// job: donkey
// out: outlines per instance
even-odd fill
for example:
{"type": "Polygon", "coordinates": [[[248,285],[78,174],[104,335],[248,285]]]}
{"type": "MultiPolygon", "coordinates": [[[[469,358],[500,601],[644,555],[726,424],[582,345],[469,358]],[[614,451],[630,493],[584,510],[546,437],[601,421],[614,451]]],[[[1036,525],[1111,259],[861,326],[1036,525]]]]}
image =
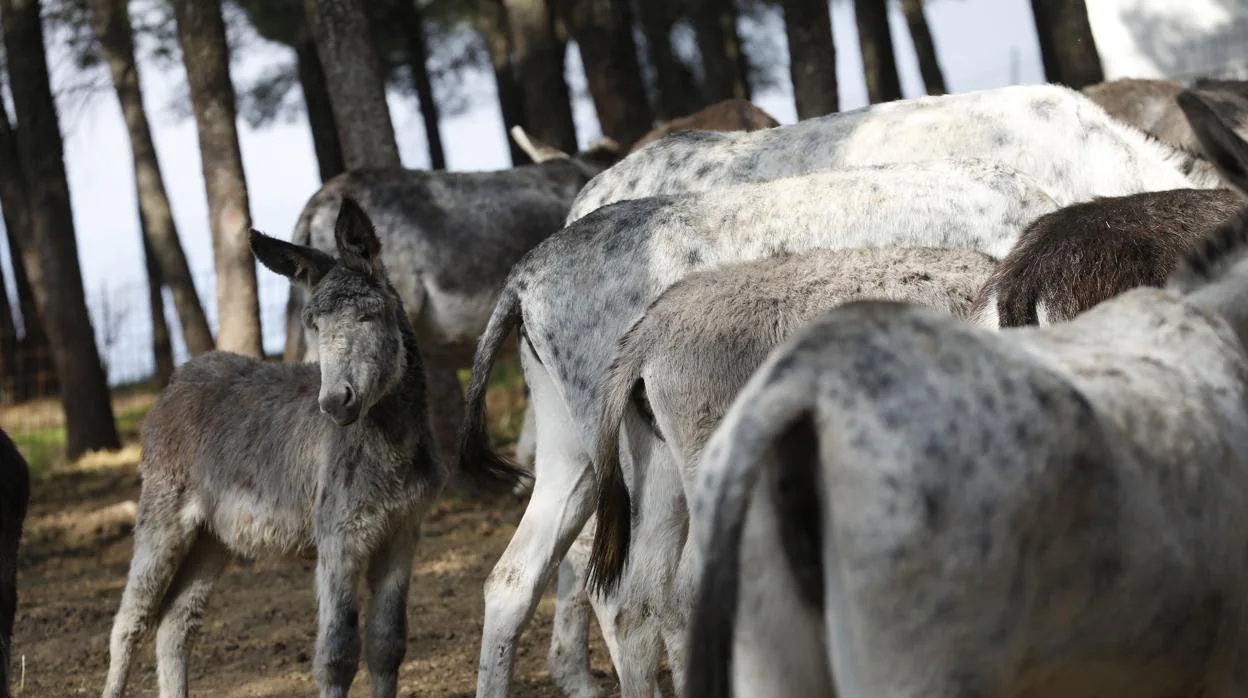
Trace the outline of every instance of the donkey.
{"type": "MultiPolygon", "coordinates": [[[[734,98],[715,103],[696,112],[657,125],[630,146],[629,152],[635,151],[647,144],[673,133],[690,130],[727,131],[751,131],[779,126],[779,122],[768,113],[747,100],[734,98]]],[[[542,163],[553,159],[570,157],[565,152],[534,139],[517,124],[509,131],[515,143],[535,162],[542,163]]]]}
{"type": "MultiPolygon", "coordinates": [[[[1186,118],[1175,102],[1175,97],[1185,87],[1177,81],[1127,78],[1099,83],[1085,87],[1080,91],[1102,107],[1110,116],[1134,127],[1170,145],[1200,157],[1200,150],[1186,118]]],[[[1199,78],[1190,86],[1241,133],[1248,133],[1248,81],[1224,80],[1199,78]]]]}
{"type": "MultiPolygon", "coordinates": [[[[266,267],[302,285],[310,294],[302,316],[317,338],[320,364],[279,364],[223,352],[205,353],[180,367],[145,420],[142,436],[142,488],[134,532],[135,548],[126,586],[112,630],[105,698],[121,697],[137,641],[156,623],[156,658],[161,697],[186,696],[190,635],[198,628],[212,585],[232,556],[315,556],[319,623],[314,669],[322,696],[346,696],[358,665],[357,586],[365,579],[371,595],[367,609],[367,657],[373,697],[394,697],[406,643],[406,605],[411,563],[423,512],[444,486],[448,472],[431,445],[421,353],[399,295],[386,276],[380,243],[366,214],[352,198],[344,198],[334,225],[338,257],[251,231],[251,250],[266,267]]],[[[512,472],[479,470],[465,473],[484,483],[506,480],[512,472]]]]}
{"type": "Polygon", "coordinates": [[[9,698],[9,674],[11,659],[12,635],[18,602],[17,591],[17,556],[29,499],[29,469],[27,463],[7,433],[0,429],[0,698],[9,698]]]}
{"type": "Polygon", "coordinates": [[[1103,198],[1069,206],[1039,217],[1026,230],[977,295],[972,313],[973,323],[992,328],[1062,322],[1123,291],[1139,286],[1161,287],[1184,255],[1206,236],[1238,212],[1242,203],[1235,193],[1224,189],[1210,190],[1182,189],[1103,198]]]}
{"type": "Polygon", "coordinates": [[[568,223],[608,203],[637,197],[705,190],[745,182],[768,180],[828,168],[970,156],[997,160],[1024,173],[1063,205],[1091,198],[1188,187],[1214,188],[1222,185],[1209,163],[1148,136],[1112,118],[1081,93],[1058,85],[1035,85],[896,101],[800,121],[794,124],[745,133],[684,132],[673,134],[633,153],[589,181],[574,200],[567,218],[568,223]]]}
{"type": "MultiPolygon", "coordinates": [[[[835,695],[840,698],[1027,695],[1153,698],[1187,695],[1227,698],[1248,694],[1248,352],[1248,210],[1243,210],[1188,256],[1163,288],[1132,289],[1067,322],[1046,327],[986,331],[912,305],[860,301],[830,311],[772,352],[739,395],[705,449],[691,501],[691,531],[704,564],[692,627],[686,696],[835,695]]],[[[1248,145],[1199,98],[1186,91],[1177,98],[1203,147],[1235,188],[1248,197],[1248,145]]]]}
{"type": "MultiPolygon", "coordinates": [[[[591,586],[610,593],[621,577],[626,560],[635,559],[652,597],[645,600],[662,620],[666,636],[684,640],[691,601],[693,562],[682,553],[687,523],[685,500],[702,446],[744,383],[776,344],[822,311],[856,298],[906,300],[964,317],[977,290],[993,269],[993,258],[980,252],[956,249],[883,247],[815,251],[720,267],[687,276],[666,290],[625,334],[602,387],[603,407],[595,460],[598,480],[597,523],[590,569],[591,586]],[[620,457],[622,429],[632,455],[632,473],[626,478],[620,457]],[[638,555],[630,556],[633,522],[633,502],[637,502],[638,555]]],[[[683,649],[676,650],[670,669],[678,687],[683,683],[683,649]]],[[[650,662],[645,668],[656,670],[662,648],[654,637],[650,662]]]]}
{"type": "MultiPolygon", "coordinates": [[[[509,682],[516,637],[538,602],[541,592],[592,512],[590,454],[599,421],[598,385],[623,331],[667,287],[688,273],[735,261],[744,261],[811,249],[891,245],[957,247],[1004,256],[1028,222],[1058,205],[1020,173],[996,163],[965,160],[874,166],[814,174],[684,195],[631,200],[607,206],[540,243],[513,268],[478,348],[469,387],[468,417],[461,432],[460,459],[471,468],[506,467],[490,449],[484,418],[484,398],[491,366],[510,332],[522,324],[521,361],[537,419],[537,472],[532,497],[512,540],[486,582],[486,611],[477,695],[503,695],[509,682]]],[[[586,621],[575,619],[558,627],[552,645],[552,674],[568,694],[592,695],[597,689],[585,663],[586,621]]],[[[568,613],[588,613],[582,582],[570,565],[561,574],[557,624],[568,613]]],[[[599,609],[607,644],[615,646],[617,628],[637,628],[630,618],[599,609]]],[[[630,656],[627,649],[612,653],[617,667],[630,656]]]]}
{"type": "MultiPolygon", "coordinates": [[[[291,241],[327,252],[334,251],[334,224],[340,202],[347,196],[356,200],[370,216],[383,243],[384,260],[409,319],[422,341],[432,403],[440,406],[432,420],[443,458],[451,458],[455,431],[462,417],[463,395],[454,371],[469,365],[474,346],[509,268],[538,242],[558,230],[574,196],[590,178],[620,158],[619,146],[604,138],[576,157],[492,172],[436,172],[399,169],[363,169],[348,171],[328,181],[309,199],[299,218],[291,241]]],[[[285,361],[316,360],[316,345],[307,341],[300,317],[307,294],[292,286],[287,312],[287,339],[285,361]]]]}

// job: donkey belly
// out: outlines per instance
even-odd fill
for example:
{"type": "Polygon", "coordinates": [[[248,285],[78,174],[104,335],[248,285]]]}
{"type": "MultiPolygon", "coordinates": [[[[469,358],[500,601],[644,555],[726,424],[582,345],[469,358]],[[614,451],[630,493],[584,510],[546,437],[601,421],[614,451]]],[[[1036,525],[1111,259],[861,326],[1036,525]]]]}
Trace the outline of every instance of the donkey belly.
{"type": "Polygon", "coordinates": [[[214,503],[206,522],[213,533],[234,553],[248,558],[297,556],[306,557],[316,554],[310,512],[259,498],[253,492],[234,491],[214,503]]]}

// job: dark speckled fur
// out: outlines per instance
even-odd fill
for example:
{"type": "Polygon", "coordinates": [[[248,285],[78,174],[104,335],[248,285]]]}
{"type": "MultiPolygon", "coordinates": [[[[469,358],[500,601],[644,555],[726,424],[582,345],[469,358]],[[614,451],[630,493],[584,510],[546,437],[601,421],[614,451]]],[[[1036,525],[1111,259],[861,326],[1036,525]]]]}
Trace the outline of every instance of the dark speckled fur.
{"type": "Polygon", "coordinates": [[[1042,216],[1031,224],[977,295],[972,315],[988,326],[1012,327],[1064,321],[1121,292],[1140,286],[1161,287],[1182,257],[1201,240],[1236,214],[1241,208],[1241,198],[1231,191],[1183,189],[1106,198],[1073,205],[1042,216]]]}

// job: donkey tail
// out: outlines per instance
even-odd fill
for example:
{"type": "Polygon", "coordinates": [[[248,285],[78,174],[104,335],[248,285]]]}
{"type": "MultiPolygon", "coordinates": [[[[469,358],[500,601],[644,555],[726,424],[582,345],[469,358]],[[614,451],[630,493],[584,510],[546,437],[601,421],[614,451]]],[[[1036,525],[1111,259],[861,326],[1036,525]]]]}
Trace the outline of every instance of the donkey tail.
{"type": "Polygon", "coordinates": [[[618,345],[617,354],[606,374],[602,388],[603,402],[597,442],[596,473],[596,529],[589,561],[588,576],[589,588],[601,594],[609,593],[618,585],[627,562],[631,543],[631,497],[626,484],[619,457],[619,435],[628,401],[639,390],[643,390],[639,375],[645,354],[641,349],[641,332],[646,316],[642,315],[623,336],[618,345]]]}
{"type": "Polygon", "coordinates": [[[520,483],[528,484],[531,475],[491,449],[485,417],[485,399],[491,371],[503,344],[510,332],[519,327],[521,318],[519,299],[511,285],[505,285],[476,350],[467,394],[465,419],[459,431],[458,469],[478,485],[487,489],[513,489],[520,483]]]}
{"type": "Polygon", "coordinates": [[[746,384],[705,450],[696,489],[692,495],[691,512],[705,529],[697,533],[703,545],[704,561],[691,620],[688,672],[684,694],[686,698],[729,698],[732,694],[732,659],[741,573],[740,556],[746,513],[753,492],[769,461],[766,454],[808,423],[813,388],[811,380],[784,380],[782,386],[770,386],[782,367],[772,360],[746,384]]]}

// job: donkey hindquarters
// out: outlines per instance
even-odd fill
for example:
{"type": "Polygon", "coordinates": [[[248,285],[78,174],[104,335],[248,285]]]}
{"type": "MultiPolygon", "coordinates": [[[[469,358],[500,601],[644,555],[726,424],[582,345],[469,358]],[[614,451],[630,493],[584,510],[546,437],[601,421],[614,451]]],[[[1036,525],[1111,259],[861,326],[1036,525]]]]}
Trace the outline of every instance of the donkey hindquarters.
{"type": "Polygon", "coordinates": [[[335,229],[339,258],[252,232],[252,250],[267,267],[311,288],[304,319],[317,331],[320,364],[277,364],[220,352],[202,355],[180,368],[147,417],[143,428],[142,486],[129,579],[112,630],[106,698],[121,698],[136,644],[155,622],[160,696],[187,696],[188,639],[200,624],[212,586],[233,553],[251,557],[317,554],[316,582],[319,624],[314,668],[322,697],[345,697],[354,678],[360,654],[356,590],[362,577],[369,588],[367,658],[374,698],[394,698],[398,671],[406,649],[406,603],[413,551],[423,510],[446,482],[446,470],[434,454],[427,415],[423,366],[412,328],[379,260],[379,244],[365,214],[349,199],[344,201],[335,229]]]}
{"type": "Polygon", "coordinates": [[[11,653],[11,640],[17,606],[16,574],[18,549],[29,498],[29,476],[27,463],[7,434],[0,429],[0,698],[9,698],[9,672],[11,653]]]}

